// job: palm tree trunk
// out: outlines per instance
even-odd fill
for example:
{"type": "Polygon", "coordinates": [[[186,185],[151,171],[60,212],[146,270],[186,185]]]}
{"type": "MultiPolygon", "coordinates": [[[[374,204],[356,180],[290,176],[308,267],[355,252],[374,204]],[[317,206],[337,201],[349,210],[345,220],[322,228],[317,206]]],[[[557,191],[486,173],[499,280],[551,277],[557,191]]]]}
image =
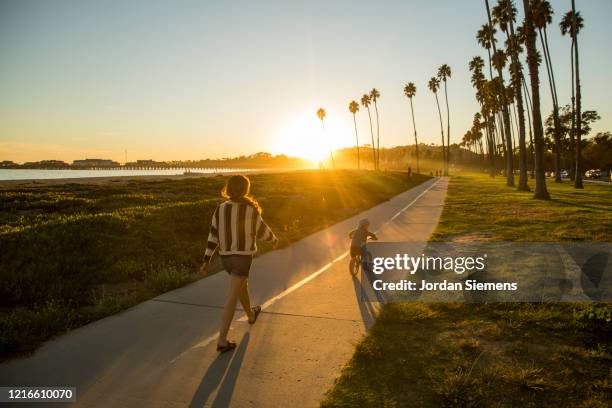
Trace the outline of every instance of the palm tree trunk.
{"type": "MultiPolygon", "coordinates": [[[[497,141],[500,137],[499,135],[500,131],[500,127],[501,126],[497,125],[493,127],[492,132],[494,152],[494,160],[498,150],[497,147],[497,141]]],[[[490,48],[487,48],[488,58],[488,63],[490,76],[489,79],[493,81],[492,60],[491,52],[490,48]]],[[[500,120],[498,112],[494,112],[493,115],[494,120],[497,120],[499,125],[500,120]]]]}
{"type": "Polygon", "coordinates": [[[562,183],[561,174],[561,162],[563,154],[563,150],[561,136],[561,125],[559,115],[559,104],[552,60],[550,53],[550,49],[547,36],[547,30],[544,26],[544,42],[550,66],[550,74],[552,81],[552,90],[551,92],[554,96],[553,115],[555,143],[556,152],[555,159],[555,165],[556,169],[555,174],[555,183],[562,183]]]}
{"type": "Polygon", "coordinates": [[[485,115],[488,147],[489,151],[490,171],[490,176],[492,179],[495,175],[495,152],[494,143],[495,145],[493,131],[491,124],[491,119],[488,115],[485,115]]]}
{"type": "Polygon", "coordinates": [[[514,104],[510,104],[509,106],[509,110],[510,122],[512,130],[512,152],[513,156],[516,149],[516,143],[518,128],[518,123],[514,104]]]}
{"type": "Polygon", "coordinates": [[[354,118],[354,122],[356,141],[357,155],[358,169],[360,169],[360,156],[359,145],[358,132],[356,122],[356,116],[357,115],[353,114],[354,118]]]}
{"type": "MultiPolygon", "coordinates": [[[[581,189],[583,188],[582,174],[581,141],[582,126],[581,107],[581,90],[580,83],[579,60],[577,30],[573,27],[572,32],[574,36],[575,78],[576,96],[576,172],[575,176],[574,187],[581,189]]],[[[574,16],[576,16],[575,5],[575,0],[572,0],[572,9],[574,16]]]]}
{"type": "Polygon", "coordinates": [[[575,150],[576,120],[575,111],[575,82],[574,51],[575,43],[572,37],[571,52],[571,80],[572,84],[571,87],[572,91],[571,102],[571,115],[570,146],[570,164],[570,179],[574,182],[576,173],[575,150]]]}
{"type": "Polygon", "coordinates": [[[367,110],[368,110],[369,120],[371,132],[372,149],[373,155],[373,160],[374,170],[376,170],[376,147],[374,141],[373,127],[372,124],[371,112],[368,105],[367,110]]]}
{"type": "Polygon", "coordinates": [[[379,170],[380,168],[380,162],[379,164],[380,158],[380,149],[379,128],[379,116],[377,107],[377,103],[378,102],[374,101],[376,115],[377,133],[377,144],[376,165],[376,169],[379,170]]]}
{"type": "Polygon", "coordinates": [[[535,178],[535,160],[534,153],[535,155],[533,140],[533,123],[531,117],[532,106],[531,99],[524,75],[521,72],[521,76],[523,85],[523,89],[525,93],[525,99],[527,103],[527,108],[526,110],[528,115],[529,131],[530,145],[529,156],[531,159],[531,173],[530,178],[533,179],[535,178]]]}
{"type": "MultiPolygon", "coordinates": [[[[512,55],[513,64],[511,68],[514,70],[515,84],[515,96],[516,102],[515,106],[517,110],[517,117],[519,128],[519,180],[517,189],[520,191],[528,191],[530,190],[527,183],[527,165],[525,133],[525,124],[524,109],[522,93],[522,75],[521,68],[519,64],[519,58],[516,43],[512,55]]],[[[509,19],[509,23],[510,35],[508,39],[512,38],[513,43],[515,40],[514,29],[512,19],[509,19]]],[[[508,7],[510,7],[510,2],[508,2],[508,7]]]]}
{"type": "Polygon", "coordinates": [[[441,111],[438,98],[437,93],[434,93],[436,100],[437,107],[439,114],[440,123],[441,129],[442,152],[443,165],[445,165],[446,161],[446,154],[443,128],[443,124],[441,111]]]}
{"type": "Polygon", "coordinates": [[[417,133],[414,114],[413,107],[413,102],[411,97],[410,99],[411,113],[412,117],[414,132],[415,143],[416,159],[416,164],[417,164],[416,168],[416,172],[420,174],[419,165],[419,159],[418,144],[417,133]]]}
{"type": "Polygon", "coordinates": [[[445,78],[444,81],[445,95],[445,99],[447,114],[447,144],[446,149],[447,147],[446,161],[445,174],[447,177],[449,173],[450,159],[450,119],[448,99],[447,88],[447,81],[445,78]]]}
{"type": "Polygon", "coordinates": [[[536,184],[534,198],[548,200],[550,197],[546,185],[544,166],[544,141],[542,120],[540,108],[539,81],[538,62],[538,58],[536,46],[536,36],[531,9],[530,0],[523,0],[525,19],[524,28],[525,26],[527,56],[532,92],[532,117],[534,129],[535,155],[536,184]]]}
{"type": "MultiPolygon", "coordinates": [[[[501,149],[501,154],[504,156],[501,158],[505,158],[507,156],[506,151],[507,153],[506,146],[506,130],[504,127],[503,123],[502,114],[499,112],[497,112],[497,126],[499,129],[500,143],[502,148],[501,149]]],[[[504,167],[504,169],[504,176],[506,172],[504,167]]]]}
{"type": "Polygon", "coordinates": [[[555,153],[554,161],[555,169],[555,183],[561,183],[562,181],[560,173],[561,169],[561,149],[560,126],[558,111],[558,106],[552,63],[550,56],[546,34],[546,30],[538,29],[547,70],[548,80],[552,98],[553,108],[554,139],[555,153]]]}
{"type": "MultiPolygon", "coordinates": [[[[506,95],[502,88],[502,91],[500,92],[503,122],[506,133],[506,179],[507,177],[506,185],[510,187],[514,187],[513,160],[511,134],[510,122],[506,95]]],[[[491,15],[488,0],[485,0],[486,9],[489,23],[489,27],[493,27],[491,19],[491,15]]],[[[504,85],[503,74],[501,67],[498,66],[497,69],[501,84],[504,85]]],[[[495,41],[492,41],[493,53],[496,53],[495,41]]]]}

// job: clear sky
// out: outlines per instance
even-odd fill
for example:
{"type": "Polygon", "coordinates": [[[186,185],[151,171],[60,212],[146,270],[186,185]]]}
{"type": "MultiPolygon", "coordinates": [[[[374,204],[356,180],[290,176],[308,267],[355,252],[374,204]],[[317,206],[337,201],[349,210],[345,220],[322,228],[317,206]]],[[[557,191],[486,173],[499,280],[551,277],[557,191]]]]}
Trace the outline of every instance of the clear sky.
{"type": "MultiPolygon", "coordinates": [[[[466,65],[473,55],[485,55],[475,42],[475,32],[487,20],[482,0],[394,1],[247,1],[61,0],[0,0],[0,160],[74,159],[95,156],[123,161],[126,148],[129,160],[151,158],[159,160],[225,157],[262,151],[313,154],[322,149],[312,146],[344,146],[354,144],[352,117],[346,106],[374,86],[379,90],[381,144],[385,146],[413,143],[408,101],[403,95],[403,85],[410,80],[416,83],[415,114],[421,142],[439,143],[439,125],[434,98],[425,84],[443,62],[449,64],[454,72],[448,88],[451,111],[451,141],[459,141],[470,125],[477,108],[466,65]],[[326,134],[322,138],[315,112],[321,106],[327,110],[326,134]]],[[[609,74],[612,67],[612,28],[608,25],[612,10],[611,0],[576,0],[586,25],[580,37],[583,109],[597,109],[603,118],[593,131],[612,130],[609,74]]],[[[570,103],[569,39],[559,34],[558,19],[570,8],[571,0],[551,0],[556,15],[549,34],[560,103],[570,103]]],[[[370,138],[367,113],[361,110],[357,117],[361,141],[370,138]]],[[[543,111],[550,110],[550,92],[542,82],[543,111]]]]}

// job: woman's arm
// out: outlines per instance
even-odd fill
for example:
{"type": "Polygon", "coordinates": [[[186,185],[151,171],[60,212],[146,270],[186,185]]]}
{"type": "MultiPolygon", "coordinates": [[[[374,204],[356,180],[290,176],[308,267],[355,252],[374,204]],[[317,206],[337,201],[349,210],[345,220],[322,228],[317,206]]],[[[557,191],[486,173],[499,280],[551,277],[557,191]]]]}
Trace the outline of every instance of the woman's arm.
{"type": "Polygon", "coordinates": [[[262,241],[272,243],[270,244],[275,245],[278,243],[278,239],[270,228],[265,222],[261,216],[262,215],[257,215],[256,233],[256,237],[262,241]]]}
{"type": "Polygon", "coordinates": [[[212,219],[211,225],[207,241],[207,244],[205,252],[204,261],[207,264],[212,257],[219,243],[218,228],[218,207],[214,213],[212,219]]]}

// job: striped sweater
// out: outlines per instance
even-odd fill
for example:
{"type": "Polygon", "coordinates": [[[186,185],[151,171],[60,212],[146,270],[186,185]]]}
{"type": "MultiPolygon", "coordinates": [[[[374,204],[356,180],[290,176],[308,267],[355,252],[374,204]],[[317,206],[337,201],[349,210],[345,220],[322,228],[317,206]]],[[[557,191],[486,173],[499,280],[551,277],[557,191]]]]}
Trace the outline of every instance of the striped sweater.
{"type": "Polygon", "coordinates": [[[277,242],[277,238],[262,218],[256,209],[247,203],[228,201],[220,204],[213,215],[205,253],[204,261],[209,262],[218,245],[220,255],[249,255],[253,254],[257,251],[256,240],[257,239],[273,243],[277,242]]]}

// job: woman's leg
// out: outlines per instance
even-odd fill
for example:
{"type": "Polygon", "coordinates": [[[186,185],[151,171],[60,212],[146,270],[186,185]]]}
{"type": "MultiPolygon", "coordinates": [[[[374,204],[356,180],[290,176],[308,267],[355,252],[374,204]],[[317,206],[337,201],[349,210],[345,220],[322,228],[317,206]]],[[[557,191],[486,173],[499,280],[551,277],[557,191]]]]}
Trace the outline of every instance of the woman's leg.
{"type": "Polygon", "coordinates": [[[242,306],[250,321],[253,319],[253,314],[252,312],[250,300],[248,288],[248,278],[247,278],[243,280],[242,287],[241,287],[239,300],[240,300],[242,306]]]}
{"type": "Polygon", "coordinates": [[[241,291],[246,278],[234,274],[230,274],[229,290],[223,314],[220,330],[218,345],[223,346],[227,344],[227,336],[235,311],[238,298],[241,297],[241,291]]]}

